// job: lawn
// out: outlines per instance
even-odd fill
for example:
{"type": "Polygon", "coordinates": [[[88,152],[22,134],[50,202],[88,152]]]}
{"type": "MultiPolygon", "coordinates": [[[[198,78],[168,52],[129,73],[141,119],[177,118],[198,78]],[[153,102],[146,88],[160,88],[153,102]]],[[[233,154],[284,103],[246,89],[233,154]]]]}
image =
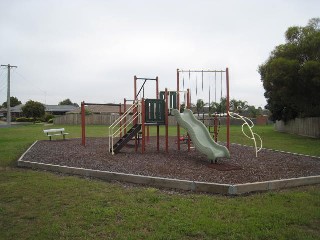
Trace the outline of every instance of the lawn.
{"type": "MultiPolygon", "coordinates": [[[[16,160],[30,145],[33,141],[46,138],[42,132],[43,125],[29,125],[9,128],[0,128],[0,239],[319,239],[320,233],[320,186],[318,185],[271,192],[253,194],[248,196],[232,197],[217,195],[196,194],[188,192],[177,192],[121,183],[110,183],[102,181],[33,170],[16,168],[16,160]]],[[[262,136],[265,147],[320,156],[320,140],[274,132],[271,126],[257,127],[256,132],[262,136]]],[[[104,126],[88,126],[87,131],[87,136],[107,136],[108,128],[104,126]]],[[[253,144],[242,136],[240,127],[231,127],[231,141],[248,144],[253,144]]],[[[79,126],[64,126],[71,137],[81,137],[81,132],[79,126]]],[[[225,129],[221,128],[219,138],[224,141],[225,129]]],[[[175,128],[170,128],[170,134],[174,136],[175,128]]],[[[155,129],[150,129],[152,135],[155,129]]]]}

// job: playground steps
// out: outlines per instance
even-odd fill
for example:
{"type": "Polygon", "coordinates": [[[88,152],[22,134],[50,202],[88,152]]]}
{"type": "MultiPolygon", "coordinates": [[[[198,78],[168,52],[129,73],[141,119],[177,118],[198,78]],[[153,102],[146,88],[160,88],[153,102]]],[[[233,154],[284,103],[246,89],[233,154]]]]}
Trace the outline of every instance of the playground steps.
{"type": "MultiPolygon", "coordinates": [[[[132,139],[141,129],[141,124],[135,124],[131,129],[116,142],[113,147],[114,154],[116,154],[132,139]]],[[[111,153],[111,148],[110,151],[111,153]]]]}

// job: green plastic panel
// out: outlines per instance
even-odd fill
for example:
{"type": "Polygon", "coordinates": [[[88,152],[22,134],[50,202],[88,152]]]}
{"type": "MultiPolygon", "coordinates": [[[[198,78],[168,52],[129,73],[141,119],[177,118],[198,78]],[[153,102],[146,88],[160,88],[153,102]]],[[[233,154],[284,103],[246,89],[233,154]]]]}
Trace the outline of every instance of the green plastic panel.
{"type": "Polygon", "coordinates": [[[161,124],[165,124],[165,101],[162,99],[146,99],[145,102],[145,122],[148,123],[161,124]]]}

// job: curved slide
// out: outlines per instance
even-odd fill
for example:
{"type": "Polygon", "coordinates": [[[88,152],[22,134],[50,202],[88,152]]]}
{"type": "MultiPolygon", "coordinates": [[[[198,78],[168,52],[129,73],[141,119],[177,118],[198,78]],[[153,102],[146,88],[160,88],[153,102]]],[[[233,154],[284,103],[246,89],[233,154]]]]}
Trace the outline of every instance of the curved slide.
{"type": "Polygon", "coordinates": [[[186,129],[196,149],[203,153],[207,155],[208,159],[212,161],[216,161],[216,158],[221,157],[230,157],[229,150],[224,146],[220,145],[213,141],[207,128],[202,122],[195,118],[195,117],[191,110],[185,109],[183,113],[181,113],[176,109],[172,109],[172,113],[175,117],[179,125],[186,129]]]}

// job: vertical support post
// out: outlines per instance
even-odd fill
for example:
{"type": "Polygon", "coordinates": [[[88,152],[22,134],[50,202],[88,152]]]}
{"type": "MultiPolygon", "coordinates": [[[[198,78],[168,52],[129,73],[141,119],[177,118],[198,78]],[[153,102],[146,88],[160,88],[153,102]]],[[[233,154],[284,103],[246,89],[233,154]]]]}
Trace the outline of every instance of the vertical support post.
{"type": "Polygon", "coordinates": [[[166,87],[165,90],[165,146],[167,154],[168,152],[168,124],[169,126],[168,117],[169,112],[168,107],[168,92],[166,87]]]}
{"type": "Polygon", "coordinates": [[[190,99],[191,101],[190,96],[190,91],[191,90],[187,89],[187,101],[186,108],[189,109],[190,109],[191,106],[190,99]]]}
{"type": "MultiPolygon", "coordinates": [[[[180,112],[180,100],[179,85],[179,69],[177,69],[177,91],[176,98],[177,108],[180,112]]],[[[178,123],[177,124],[177,147],[179,151],[180,149],[180,127],[178,123]]]]}
{"type": "MultiPolygon", "coordinates": [[[[188,88],[187,91],[187,99],[186,108],[189,109],[190,109],[190,92],[188,88]]],[[[191,146],[190,141],[190,137],[188,133],[188,150],[189,152],[191,148],[190,144],[191,146]]]]}
{"type": "Polygon", "coordinates": [[[85,103],[83,100],[81,103],[81,119],[82,135],[82,145],[85,146],[86,144],[86,140],[85,125],[85,103]]]}
{"type": "MultiPolygon", "coordinates": [[[[138,101],[137,97],[136,99],[137,91],[136,86],[137,78],[138,77],[134,76],[134,93],[133,104],[137,102],[135,101],[138,101]]],[[[136,118],[133,122],[134,125],[138,123],[138,121],[136,118]]],[[[137,110],[135,107],[133,110],[133,114],[134,114],[138,111],[137,110]]]]}
{"type": "Polygon", "coordinates": [[[156,99],[159,99],[159,88],[158,85],[159,87],[158,82],[158,75],[156,78],[156,99]]]}
{"type": "Polygon", "coordinates": [[[214,118],[214,141],[217,142],[218,138],[218,122],[217,113],[215,113],[214,118]]]}
{"type": "Polygon", "coordinates": [[[141,109],[142,107],[141,112],[142,112],[141,115],[142,121],[141,119],[142,129],[142,136],[141,153],[143,154],[145,150],[145,105],[144,98],[142,98],[141,103],[141,109]]]}
{"type": "MultiPolygon", "coordinates": [[[[126,108],[126,103],[127,101],[125,97],[124,100],[124,106],[123,113],[125,113],[127,109],[126,108]]],[[[125,115],[124,122],[125,124],[127,120],[125,115]]],[[[127,130],[125,127],[124,132],[125,135],[127,131],[127,130]]],[[[122,115],[120,111],[119,117],[122,115]]]]}
{"type": "Polygon", "coordinates": [[[159,153],[159,125],[157,125],[157,150],[159,153]]]}
{"type": "MultiPolygon", "coordinates": [[[[120,137],[122,137],[122,131],[123,119],[122,122],[121,120],[119,124],[120,124],[119,128],[120,126],[120,137]]],[[[121,114],[121,104],[120,102],[119,109],[119,117],[121,114]]]]}
{"type": "Polygon", "coordinates": [[[230,117],[229,112],[230,108],[230,104],[229,87],[229,72],[227,67],[226,69],[226,86],[227,94],[226,105],[227,117],[226,121],[227,129],[227,147],[230,151],[230,117]]]}
{"type": "MultiPolygon", "coordinates": [[[[156,78],[156,98],[158,101],[159,97],[159,90],[158,79],[158,75],[156,78]]],[[[159,125],[157,125],[157,151],[159,151],[159,125]]]]}
{"type": "Polygon", "coordinates": [[[132,99],[136,100],[137,90],[136,86],[137,78],[138,77],[134,76],[134,98],[132,99]]]}

